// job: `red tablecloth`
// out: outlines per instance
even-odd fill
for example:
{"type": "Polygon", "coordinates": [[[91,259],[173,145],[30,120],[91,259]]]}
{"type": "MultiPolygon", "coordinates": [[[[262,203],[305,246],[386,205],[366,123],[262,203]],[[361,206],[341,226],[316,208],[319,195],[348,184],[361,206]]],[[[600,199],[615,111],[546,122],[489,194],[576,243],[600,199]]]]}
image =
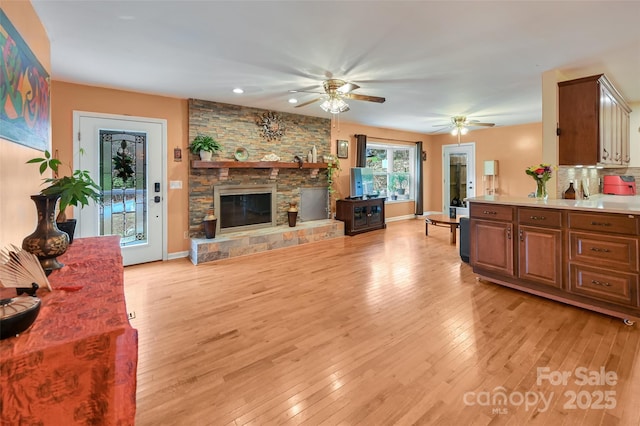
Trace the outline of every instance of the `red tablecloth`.
{"type": "Polygon", "coordinates": [[[0,340],[0,383],[2,399],[0,409],[2,425],[34,424],[53,425],[89,424],[98,425],[134,425],[135,411],[138,334],[128,322],[123,289],[123,270],[118,237],[76,238],[69,250],[58,259],[66,265],[48,277],[54,291],[38,290],[38,295],[42,300],[40,313],[30,329],[18,336],[0,340]]]}

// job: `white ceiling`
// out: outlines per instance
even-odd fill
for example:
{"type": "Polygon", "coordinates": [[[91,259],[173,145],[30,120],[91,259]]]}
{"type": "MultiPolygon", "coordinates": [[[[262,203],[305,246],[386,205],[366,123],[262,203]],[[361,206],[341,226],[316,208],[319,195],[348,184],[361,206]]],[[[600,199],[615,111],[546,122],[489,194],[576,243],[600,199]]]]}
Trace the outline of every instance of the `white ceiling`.
{"type": "MultiPolygon", "coordinates": [[[[640,102],[640,1],[314,1],[143,1],[31,0],[51,40],[52,79],[182,98],[194,98],[314,116],[331,117],[315,103],[298,109],[288,103],[292,89],[321,90],[321,82],[328,77],[340,78],[362,86],[353,93],[386,97],[386,104],[349,100],[351,110],[342,114],[340,119],[375,126],[427,133],[437,130],[432,126],[448,122],[453,115],[464,115],[501,126],[542,121],[542,72],[553,70],[582,76],[604,72],[629,102],[640,102]],[[231,92],[236,86],[246,90],[241,96],[231,92]]],[[[313,99],[317,95],[297,93],[300,103],[313,99]]]]}

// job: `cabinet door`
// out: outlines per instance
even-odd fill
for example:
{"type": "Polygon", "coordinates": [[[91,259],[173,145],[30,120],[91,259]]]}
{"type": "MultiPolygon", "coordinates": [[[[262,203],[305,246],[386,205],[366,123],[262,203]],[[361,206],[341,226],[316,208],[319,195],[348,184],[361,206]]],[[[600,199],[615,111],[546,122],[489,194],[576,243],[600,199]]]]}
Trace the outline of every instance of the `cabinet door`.
{"type": "Polygon", "coordinates": [[[471,238],[471,253],[470,260],[474,268],[479,268],[503,274],[510,276],[514,276],[513,246],[512,233],[512,224],[505,222],[491,221],[472,219],[470,223],[471,238]]]}
{"type": "Polygon", "coordinates": [[[562,234],[561,230],[528,226],[519,226],[518,236],[519,240],[518,261],[518,278],[525,279],[537,283],[548,285],[559,288],[562,288],[562,234]]]}
{"type": "Polygon", "coordinates": [[[627,166],[630,162],[630,119],[629,115],[626,111],[622,110],[621,119],[621,148],[622,164],[627,166]]]}
{"type": "Polygon", "coordinates": [[[366,205],[357,205],[353,207],[353,224],[352,228],[354,229],[366,228],[368,225],[368,213],[366,205]]]}
{"type": "Polygon", "coordinates": [[[382,206],[379,204],[373,204],[369,206],[368,219],[368,221],[369,225],[373,225],[372,226],[381,224],[383,221],[382,210],[382,206]]]}
{"type": "Polygon", "coordinates": [[[615,134],[614,116],[615,102],[606,89],[601,84],[600,89],[600,101],[599,122],[600,144],[600,155],[599,162],[603,164],[613,164],[614,139],[615,134]]]}

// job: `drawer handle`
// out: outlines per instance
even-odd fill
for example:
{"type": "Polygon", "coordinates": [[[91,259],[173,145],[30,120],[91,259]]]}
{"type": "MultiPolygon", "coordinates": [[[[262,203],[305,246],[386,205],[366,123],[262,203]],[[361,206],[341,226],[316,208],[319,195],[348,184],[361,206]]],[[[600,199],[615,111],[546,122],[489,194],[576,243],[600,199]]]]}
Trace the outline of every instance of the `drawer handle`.
{"type": "Polygon", "coordinates": [[[496,215],[498,213],[495,211],[490,211],[484,210],[483,213],[484,214],[496,215]]]}
{"type": "Polygon", "coordinates": [[[535,220],[546,220],[546,217],[544,216],[530,216],[530,219],[535,220]]]}
{"type": "Polygon", "coordinates": [[[612,286],[611,285],[611,284],[607,282],[603,282],[596,280],[591,280],[592,284],[608,287],[612,286]]]}
{"type": "Polygon", "coordinates": [[[591,225],[598,226],[604,226],[606,227],[611,226],[611,223],[605,222],[597,222],[593,221],[592,220],[591,225]]]}
{"type": "Polygon", "coordinates": [[[590,251],[599,252],[609,253],[610,251],[609,249],[603,248],[605,249],[595,247],[591,247],[590,251]]]}

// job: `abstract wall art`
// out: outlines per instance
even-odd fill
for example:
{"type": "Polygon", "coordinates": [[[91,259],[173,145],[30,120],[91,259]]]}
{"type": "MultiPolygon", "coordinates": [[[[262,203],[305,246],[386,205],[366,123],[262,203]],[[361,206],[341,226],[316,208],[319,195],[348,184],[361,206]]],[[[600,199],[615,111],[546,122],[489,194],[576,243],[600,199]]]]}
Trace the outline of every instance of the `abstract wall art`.
{"type": "Polygon", "coordinates": [[[0,50],[3,60],[0,66],[0,137],[14,142],[40,150],[49,149],[50,119],[50,98],[49,75],[9,20],[4,11],[0,9],[0,50]]]}

